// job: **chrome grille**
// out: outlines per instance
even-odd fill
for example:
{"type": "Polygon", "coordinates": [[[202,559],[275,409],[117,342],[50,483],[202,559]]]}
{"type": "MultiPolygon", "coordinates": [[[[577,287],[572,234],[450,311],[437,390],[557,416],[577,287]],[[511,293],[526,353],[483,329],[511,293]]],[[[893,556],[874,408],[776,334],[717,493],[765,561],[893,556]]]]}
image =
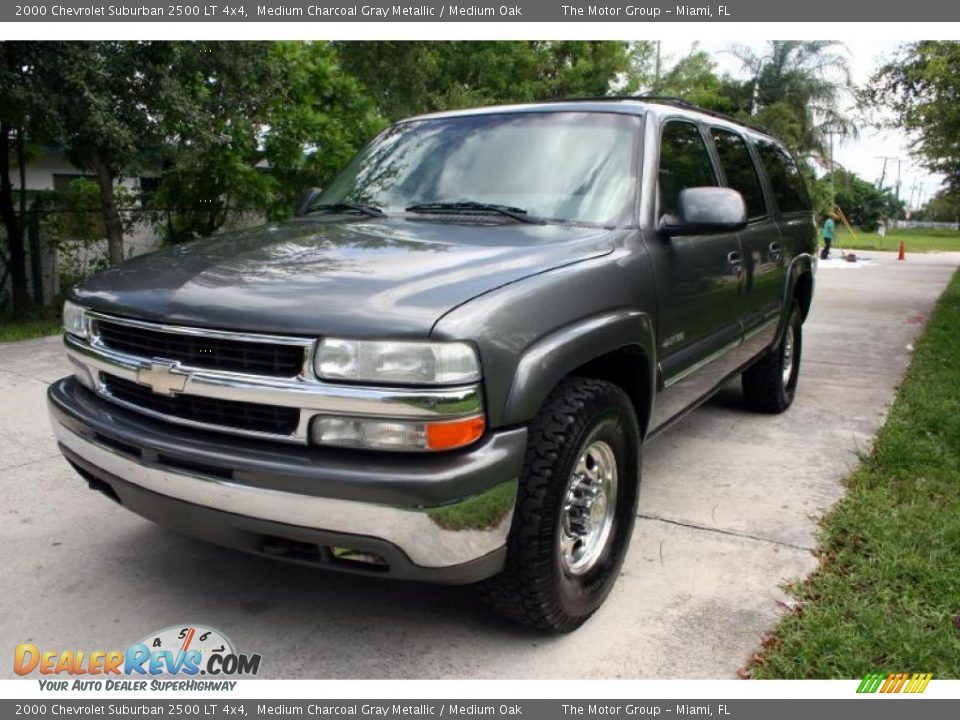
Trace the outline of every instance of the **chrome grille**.
{"type": "Polygon", "coordinates": [[[169,396],[156,394],[148,387],[103,373],[102,380],[106,392],[114,399],[159,414],[222,427],[278,435],[293,435],[299,422],[300,410],[293,408],[185,395],[175,395],[169,396]]]}
{"type": "Polygon", "coordinates": [[[192,367],[274,377],[292,378],[300,375],[304,364],[304,350],[302,346],[220,338],[202,335],[169,332],[114,322],[98,320],[95,331],[101,343],[107,348],[130,355],[148,358],[160,358],[179,362],[192,367]]]}

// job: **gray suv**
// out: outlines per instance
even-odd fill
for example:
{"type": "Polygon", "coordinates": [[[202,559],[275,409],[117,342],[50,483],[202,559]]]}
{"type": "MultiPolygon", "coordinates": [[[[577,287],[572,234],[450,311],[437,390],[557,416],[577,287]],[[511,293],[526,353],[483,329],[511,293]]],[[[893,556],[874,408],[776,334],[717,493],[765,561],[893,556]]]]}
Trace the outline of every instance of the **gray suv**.
{"type": "Polygon", "coordinates": [[[677,101],[651,98],[602,98],[444,113],[413,118],[387,128],[324,189],[307,192],[296,219],[174,246],[106,270],[72,290],[64,310],[66,351],[75,373],[51,385],[48,402],[61,451],[89,485],[132,511],[175,530],[246,551],[329,569],[445,583],[477,583],[482,596],[506,617],[539,628],[568,632],[583,623],[606,599],[627,551],[638,501],[642,443],[696,407],[731,378],[741,376],[745,405],[769,414],[787,410],[797,389],[802,325],[811,303],[816,238],[811,206],[796,164],[783,146],[760,130],[677,101]]]}

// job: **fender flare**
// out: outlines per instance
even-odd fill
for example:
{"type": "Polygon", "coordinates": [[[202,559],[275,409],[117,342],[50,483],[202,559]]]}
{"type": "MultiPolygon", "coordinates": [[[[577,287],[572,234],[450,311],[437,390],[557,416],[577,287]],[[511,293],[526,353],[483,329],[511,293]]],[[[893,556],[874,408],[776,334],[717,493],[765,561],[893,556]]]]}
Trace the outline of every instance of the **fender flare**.
{"type": "Polygon", "coordinates": [[[554,387],[574,370],[609,353],[627,347],[638,347],[645,353],[649,374],[647,385],[650,390],[646,417],[650,418],[656,390],[656,348],[653,324],[648,314],[639,310],[622,309],[585,318],[563,327],[545,336],[527,348],[518,362],[503,412],[504,424],[511,425],[527,422],[535,416],[554,387]]]}
{"type": "Polygon", "coordinates": [[[812,283],[815,283],[814,262],[812,255],[808,253],[801,253],[793,257],[787,270],[781,312],[773,347],[779,342],[786,325],[789,312],[799,279],[802,275],[809,274],[812,283]]]}

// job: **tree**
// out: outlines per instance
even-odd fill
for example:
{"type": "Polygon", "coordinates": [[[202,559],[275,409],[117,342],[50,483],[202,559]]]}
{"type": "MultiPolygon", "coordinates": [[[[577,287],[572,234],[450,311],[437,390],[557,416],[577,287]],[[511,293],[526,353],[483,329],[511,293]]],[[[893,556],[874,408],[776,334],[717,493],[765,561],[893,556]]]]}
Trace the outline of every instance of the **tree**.
{"type": "Polygon", "coordinates": [[[27,285],[26,254],[24,233],[27,210],[27,196],[24,190],[26,164],[50,113],[48,96],[39,85],[35,71],[37,60],[42,56],[43,42],[0,42],[0,209],[9,257],[0,252],[0,259],[10,272],[13,313],[21,316],[30,305],[27,285]],[[16,178],[19,192],[14,193],[14,172],[20,177],[16,178]]]}
{"type": "Polygon", "coordinates": [[[905,129],[914,136],[912,151],[930,171],[946,175],[946,187],[960,190],[960,146],[957,139],[960,135],[960,43],[949,41],[922,41],[901,47],[898,57],[878,70],[871,87],[864,90],[862,95],[865,103],[874,106],[882,105],[892,107],[896,114],[893,126],[905,129]]]}
{"type": "Polygon", "coordinates": [[[693,44],[687,54],[676,60],[670,57],[657,57],[658,53],[654,43],[644,41],[632,44],[629,52],[630,64],[624,90],[628,93],[674,96],[701,107],[722,112],[733,112],[738,107],[730,91],[731,79],[717,75],[716,65],[709,53],[697,49],[697,43],[693,44]]]}
{"type": "Polygon", "coordinates": [[[724,112],[731,112],[735,110],[735,103],[729,92],[729,81],[716,74],[716,64],[708,53],[698,50],[694,47],[690,53],[679,60],[662,75],[660,89],[664,94],[677,95],[694,104],[709,109],[724,112]]]}
{"type": "Polygon", "coordinates": [[[14,195],[12,178],[14,165],[23,166],[24,125],[27,117],[24,63],[25,47],[16,48],[7,43],[0,43],[0,207],[9,255],[0,258],[10,273],[11,280],[13,313],[21,315],[29,304],[26,270],[26,258],[22,220],[24,213],[18,213],[14,195]]]}
{"type": "Polygon", "coordinates": [[[163,141],[161,118],[153,109],[178,103],[178,88],[168,81],[170,68],[176,66],[175,44],[159,42],[110,42],[65,42],[45,43],[33,69],[40,84],[49,94],[51,106],[48,118],[51,133],[64,148],[70,161],[78,167],[93,172],[97,180],[110,264],[122,262],[124,225],[115,190],[118,177],[144,170],[158,154],[163,141]]]}
{"type": "Polygon", "coordinates": [[[385,42],[339,42],[336,46],[345,70],[357,78],[374,99],[381,113],[391,121],[423,113],[486,104],[524,102],[571,97],[606,95],[614,82],[628,67],[627,45],[621,42],[567,41],[385,42]]]}
{"type": "Polygon", "coordinates": [[[263,159],[260,137],[261,128],[269,121],[271,101],[282,81],[282,72],[268,42],[196,42],[169,44],[171,54],[177,57],[176,65],[166,70],[164,82],[169,89],[163,104],[154,103],[152,113],[158,118],[161,141],[152,162],[153,174],[160,174],[159,187],[146,199],[157,227],[168,241],[175,242],[213,234],[228,221],[232,213],[246,209],[254,210],[271,200],[270,176],[256,165],[263,159]]]}
{"type": "Polygon", "coordinates": [[[860,226],[866,232],[875,231],[881,223],[895,219],[902,219],[905,215],[905,203],[897,198],[890,188],[878,189],[875,185],[846,170],[839,169],[824,177],[823,182],[832,185],[836,204],[852,224],[860,226]]]}
{"type": "Polygon", "coordinates": [[[845,55],[837,51],[843,45],[835,41],[769,41],[765,52],[759,54],[746,46],[734,46],[731,50],[749,76],[739,89],[731,88],[738,97],[738,110],[782,139],[798,154],[805,157],[812,156],[827,165],[830,134],[845,136],[854,134],[855,126],[842,106],[847,93],[852,91],[851,73],[845,55]]]}
{"type": "Polygon", "coordinates": [[[916,214],[914,219],[942,222],[960,223],[960,189],[944,188],[928,200],[916,214]]]}
{"type": "Polygon", "coordinates": [[[274,187],[274,202],[264,210],[271,217],[287,217],[292,214],[303,191],[311,186],[324,186],[386,123],[372,99],[362,89],[359,82],[342,68],[335,48],[329,43],[284,43],[276,45],[273,52],[284,73],[278,92],[271,102],[269,123],[262,135],[264,158],[270,168],[274,187]]]}
{"type": "Polygon", "coordinates": [[[362,94],[356,80],[341,69],[334,48],[328,43],[205,42],[184,44],[177,50],[181,61],[171,81],[179,86],[180,107],[163,109],[166,136],[170,139],[163,162],[164,168],[158,191],[150,200],[166,239],[173,242],[211,234],[248,212],[275,219],[291,215],[304,188],[325,183],[383,124],[371,101],[362,94]]]}
{"type": "Polygon", "coordinates": [[[169,68],[178,62],[173,44],[158,42],[102,42],[84,43],[59,42],[47,44],[37,64],[37,72],[53,100],[52,131],[73,164],[95,174],[99,191],[110,264],[115,265],[123,260],[124,223],[116,195],[117,180],[122,176],[135,174],[149,167],[160,152],[164,141],[161,118],[153,109],[177,102],[177,88],[169,81],[169,68]]]}
{"type": "Polygon", "coordinates": [[[539,100],[609,95],[612,83],[627,67],[627,43],[611,41],[550,41],[530,43],[536,62],[536,71],[530,81],[531,100],[539,100]]]}

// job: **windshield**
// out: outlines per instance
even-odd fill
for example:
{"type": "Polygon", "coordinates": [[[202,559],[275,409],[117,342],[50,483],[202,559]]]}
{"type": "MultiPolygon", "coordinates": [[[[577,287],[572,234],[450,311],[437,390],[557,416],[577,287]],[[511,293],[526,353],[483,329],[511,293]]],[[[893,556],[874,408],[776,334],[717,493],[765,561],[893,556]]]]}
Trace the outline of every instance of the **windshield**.
{"type": "Polygon", "coordinates": [[[633,158],[637,157],[640,119],[632,115],[573,112],[475,115],[405,122],[389,127],[355,158],[316,199],[316,205],[360,204],[398,213],[419,204],[471,202],[507,206],[549,220],[610,224],[616,222],[631,205],[635,186],[633,158]]]}

